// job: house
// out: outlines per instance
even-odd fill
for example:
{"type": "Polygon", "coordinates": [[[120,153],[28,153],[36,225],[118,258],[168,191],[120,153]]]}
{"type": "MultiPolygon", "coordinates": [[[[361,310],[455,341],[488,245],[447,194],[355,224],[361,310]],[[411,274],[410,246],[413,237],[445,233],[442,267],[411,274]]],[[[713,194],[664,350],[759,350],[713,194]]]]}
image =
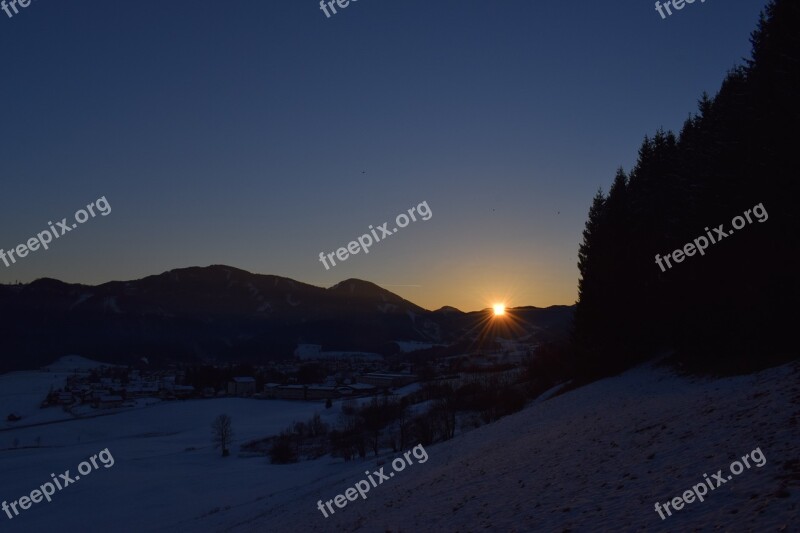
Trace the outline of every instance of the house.
{"type": "Polygon", "coordinates": [[[97,406],[101,409],[107,409],[121,407],[123,403],[123,397],[116,395],[105,395],[100,398],[97,406]]]}
{"type": "Polygon", "coordinates": [[[335,387],[329,386],[312,385],[306,388],[306,400],[323,400],[332,399],[338,397],[338,393],[335,387]]]}
{"type": "Polygon", "coordinates": [[[233,377],[228,383],[228,394],[238,396],[249,396],[255,393],[256,389],[256,380],[252,377],[233,377]]]}
{"type": "Polygon", "coordinates": [[[418,376],[411,374],[404,374],[382,373],[373,372],[366,374],[357,377],[357,382],[365,384],[373,385],[379,388],[384,388],[401,387],[418,381],[418,376]]]}
{"type": "Polygon", "coordinates": [[[264,387],[264,396],[268,398],[277,399],[319,400],[324,400],[337,398],[339,394],[336,388],[331,386],[317,385],[279,385],[272,383],[264,387]]]}
{"type": "Polygon", "coordinates": [[[173,391],[176,385],[176,376],[171,375],[161,377],[160,389],[165,390],[171,392],[173,391]]]}
{"type": "Polygon", "coordinates": [[[269,393],[273,398],[280,399],[298,399],[302,400],[306,399],[306,395],[305,386],[301,385],[283,385],[270,389],[269,393]]]}
{"type": "Polygon", "coordinates": [[[264,385],[263,397],[272,399],[277,398],[277,391],[281,384],[275,383],[268,383],[264,385]]]}
{"type": "Polygon", "coordinates": [[[315,359],[321,357],[322,346],[314,344],[298,344],[294,352],[294,356],[300,359],[315,359]]]}
{"type": "Polygon", "coordinates": [[[100,402],[103,397],[111,396],[111,391],[102,389],[93,389],[95,390],[88,391],[84,397],[84,402],[90,402],[93,406],[98,407],[100,402]]]}
{"type": "Polygon", "coordinates": [[[176,385],[173,390],[174,394],[177,398],[188,398],[194,395],[196,389],[192,386],[180,385],[176,385]]]}
{"type": "Polygon", "coordinates": [[[132,382],[125,390],[126,397],[131,398],[135,398],[154,397],[158,396],[159,388],[159,384],[156,382],[132,382]]]}
{"type": "Polygon", "coordinates": [[[345,396],[366,395],[374,393],[377,389],[375,385],[368,384],[362,383],[353,383],[353,384],[342,386],[337,389],[341,396],[345,396]]]}
{"type": "Polygon", "coordinates": [[[56,399],[58,405],[70,405],[75,402],[75,396],[70,392],[59,392],[56,399]]]}

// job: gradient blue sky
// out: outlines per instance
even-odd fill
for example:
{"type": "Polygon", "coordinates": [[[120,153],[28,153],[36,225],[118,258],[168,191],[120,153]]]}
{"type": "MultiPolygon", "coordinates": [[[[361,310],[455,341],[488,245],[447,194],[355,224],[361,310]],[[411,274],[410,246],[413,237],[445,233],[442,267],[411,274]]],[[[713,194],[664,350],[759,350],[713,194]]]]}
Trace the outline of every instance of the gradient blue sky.
{"type": "Polygon", "coordinates": [[[631,168],[643,136],[658,128],[679,129],[704,90],[714,94],[726,72],[750,52],[749,37],[767,0],[697,1],[663,21],[649,1],[553,1],[359,0],[327,20],[315,0],[122,2],[36,0],[10,20],[0,11],[2,102],[0,248],[10,249],[101,196],[108,198],[113,213],[94,219],[8,268],[0,262],[0,282],[27,281],[46,276],[83,284],[133,279],[179,267],[224,264],[328,287],[351,276],[373,281],[427,308],[451,305],[470,311],[504,298],[512,305],[572,304],[576,299],[577,249],[592,196],[600,186],[607,189],[618,166],[631,168]],[[424,200],[434,214],[328,271],[318,262],[319,251],[331,251],[424,200]]]}

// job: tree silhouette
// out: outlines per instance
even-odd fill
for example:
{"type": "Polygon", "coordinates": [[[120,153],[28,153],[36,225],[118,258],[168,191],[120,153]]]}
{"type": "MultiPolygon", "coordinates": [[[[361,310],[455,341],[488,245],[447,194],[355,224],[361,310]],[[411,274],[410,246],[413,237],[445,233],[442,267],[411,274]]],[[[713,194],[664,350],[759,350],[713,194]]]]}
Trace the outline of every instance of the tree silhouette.
{"type": "Polygon", "coordinates": [[[773,0],[766,8],[751,39],[752,58],[729,72],[714,98],[704,93],[698,103],[698,113],[687,118],[679,135],[659,129],[652,137],[645,137],[633,169],[627,175],[620,168],[607,196],[599,192],[593,199],[578,255],[579,283],[573,335],[574,356],[583,374],[595,376],[616,372],[667,348],[685,363],[701,368],[729,371],[746,371],[788,359],[793,351],[794,305],[800,295],[798,240],[800,222],[794,200],[800,192],[795,170],[800,107],[796,96],[800,90],[800,8],[790,0],[773,0]],[[663,272],[654,262],[655,254],[668,255],[722,223],[729,230],[732,218],[761,203],[769,214],[769,223],[752,222],[735,234],[663,272]]]}
{"type": "Polygon", "coordinates": [[[215,449],[220,448],[223,457],[227,457],[229,454],[229,447],[232,441],[233,434],[231,417],[225,414],[221,414],[212,422],[212,438],[215,449]]]}

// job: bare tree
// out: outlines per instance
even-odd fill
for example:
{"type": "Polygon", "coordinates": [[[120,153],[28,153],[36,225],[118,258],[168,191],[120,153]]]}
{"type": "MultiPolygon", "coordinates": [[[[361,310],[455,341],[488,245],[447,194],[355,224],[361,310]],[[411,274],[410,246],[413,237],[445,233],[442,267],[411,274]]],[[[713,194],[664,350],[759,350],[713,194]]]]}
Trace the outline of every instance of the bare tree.
{"type": "Polygon", "coordinates": [[[221,448],[223,457],[227,457],[230,453],[228,448],[232,441],[233,433],[231,421],[231,417],[225,414],[221,414],[212,422],[212,438],[215,448],[221,448]]]}
{"type": "Polygon", "coordinates": [[[405,450],[409,439],[409,434],[412,428],[413,418],[410,413],[405,402],[401,402],[399,406],[399,450],[405,450]]]}
{"type": "Polygon", "coordinates": [[[437,411],[440,430],[442,432],[443,440],[448,440],[454,438],[456,427],[456,414],[454,402],[451,396],[438,400],[434,405],[434,410],[437,411]]]}

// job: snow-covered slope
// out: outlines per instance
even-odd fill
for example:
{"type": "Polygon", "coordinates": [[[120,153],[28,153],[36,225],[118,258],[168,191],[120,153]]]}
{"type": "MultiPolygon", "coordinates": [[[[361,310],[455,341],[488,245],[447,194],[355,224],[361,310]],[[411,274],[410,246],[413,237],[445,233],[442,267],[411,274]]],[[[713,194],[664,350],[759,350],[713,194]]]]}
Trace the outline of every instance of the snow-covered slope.
{"type": "MultiPolygon", "coordinates": [[[[64,387],[68,376],[74,373],[82,373],[104,365],[79,356],[65,356],[45,368],[46,371],[39,371],[13,372],[0,375],[0,430],[72,418],[69,414],[58,408],[40,409],[40,405],[51,389],[59,389],[64,387]],[[7,421],[6,416],[13,413],[22,417],[21,421],[12,423],[7,421]]],[[[6,446],[0,436],[0,450],[6,446]]]]}
{"type": "Polygon", "coordinates": [[[317,499],[329,500],[363,478],[366,465],[350,466],[347,471],[302,488],[282,505],[250,504],[210,520],[218,531],[367,531],[371,532],[536,531],[790,531],[797,526],[800,483],[800,430],[797,425],[800,400],[800,366],[793,364],[745,377],[716,380],[683,379],[661,369],[646,366],[532,406],[522,412],[442,444],[426,447],[430,459],[424,464],[415,464],[371,491],[366,501],[357,500],[327,519],[316,508],[317,499]],[[727,473],[730,462],[759,447],[767,459],[763,468],[752,467],[710,493],[704,502],[694,502],[662,521],[653,504],[670,500],[721,469],[727,473]]]}
{"type": "MultiPolygon", "coordinates": [[[[330,423],[339,415],[339,404],[325,410],[321,404],[233,399],[173,402],[101,417],[0,432],[0,500],[14,501],[68,468],[74,473],[80,460],[109,447],[116,465],[95,472],[11,520],[0,514],[4,531],[38,531],[195,532],[216,531],[251,532],[362,531],[366,532],[545,531],[790,531],[798,522],[800,365],[795,363],[749,376],[717,380],[683,379],[664,369],[646,366],[530,406],[521,412],[439,444],[427,446],[428,462],[411,466],[327,519],[316,509],[316,500],[330,500],[365,477],[364,471],[377,469],[376,460],[347,463],[329,458],[286,466],[270,465],[264,458],[220,457],[209,447],[210,419],[224,411],[233,417],[236,442],[271,434],[318,411],[330,423]],[[663,503],[678,495],[759,446],[767,464],[747,470],[708,495],[705,502],[693,502],[662,522],[654,508],[655,501],[663,503]],[[8,449],[13,438],[20,440],[19,449],[8,449]],[[41,436],[41,448],[29,447],[41,436]]],[[[388,465],[394,455],[383,456],[388,465]]]]}

